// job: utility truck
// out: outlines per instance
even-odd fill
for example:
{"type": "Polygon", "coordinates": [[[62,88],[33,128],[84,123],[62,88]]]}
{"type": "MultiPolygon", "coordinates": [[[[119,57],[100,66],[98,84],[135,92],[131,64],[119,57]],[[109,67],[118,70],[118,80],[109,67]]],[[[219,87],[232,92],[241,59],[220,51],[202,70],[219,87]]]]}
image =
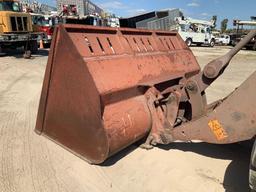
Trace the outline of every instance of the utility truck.
{"type": "Polygon", "coordinates": [[[203,45],[207,45],[213,47],[215,44],[215,37],[212,33],[211,29],[214,25],[214,21],[210,21],[200,20],[189,18],[182,17],[178,17],[176,18],[176,22],[177,24],[176,29],[179,33],[182,38],[186,43],[188,46],[192,46],[190,45],[195,44],[199,46],[203,45]]]}
{"type": "Polygon", "coordinates": [[[3,55],[3,50],[6,48],[13,48],[24,47],[26,51],[28,50],[31,52],[35,52],[38,50],[37,39],[39,37],[40,33],[34,33],[32,27],[32,23],[31,16],[27,13],[23,13],[19,2],[15,0],[0,0],[0,54],[3,55]]]}

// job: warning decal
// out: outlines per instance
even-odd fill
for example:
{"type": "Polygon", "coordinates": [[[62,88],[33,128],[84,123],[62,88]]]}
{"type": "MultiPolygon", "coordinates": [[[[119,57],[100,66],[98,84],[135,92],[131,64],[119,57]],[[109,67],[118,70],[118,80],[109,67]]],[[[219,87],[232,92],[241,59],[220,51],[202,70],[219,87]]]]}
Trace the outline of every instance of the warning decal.
{"type": "Polygon", "coordinates": [[[223,128],[219,121],[217,120],[211,120],[208,122],[208,126],[212,129],[211,130],[214,134],[216,136],[217,140],[222,140],[228,137],[228,136],[226,132],[223,128]]]}

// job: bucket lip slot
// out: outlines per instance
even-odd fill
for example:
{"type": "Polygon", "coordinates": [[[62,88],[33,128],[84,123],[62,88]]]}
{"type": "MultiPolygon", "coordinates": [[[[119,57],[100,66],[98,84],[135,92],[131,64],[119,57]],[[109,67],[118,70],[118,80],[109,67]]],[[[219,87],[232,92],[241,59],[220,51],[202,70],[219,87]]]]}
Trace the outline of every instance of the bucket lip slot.
{"type": "Polygon", "coordinates": [[[72,39],[78,41],[77,46],[81,55],[83,55],[85,59],[96,58],[103,56],[126,55],[134,55],[142,53],[143,54],[149,53],[151,55],[156,52],[168,53],[175,52],[182,50],[189,50],[189,49],[181,39],[177,32],[178,31],[158,31],[141,29],[125,28],[114,28],[93,26],[89,26],[69,24],[62,24],[59,28],[63,28],[72,39]],[[85,40],[85,43],[82,42],[85,40]]]}
{"type": "Polygon", "coordinates": [[[97,33],[101,32],[106,34],[109,33],[117,33],[119,32],[123,34],[127,34],[132,35],[132,34],[137,35],[144,35],[142,34],[149,35],[155,34],[158,35],[168,35],[173,36],[178,34],[178,32],[176,31],[171,31],[153,30],[140,29],[130,28],[116,28],[104,27],[84,25],[70,24],[61,24],[68,32],[72,32],[72,30],[80,30],[97,31],[97,33]]]}

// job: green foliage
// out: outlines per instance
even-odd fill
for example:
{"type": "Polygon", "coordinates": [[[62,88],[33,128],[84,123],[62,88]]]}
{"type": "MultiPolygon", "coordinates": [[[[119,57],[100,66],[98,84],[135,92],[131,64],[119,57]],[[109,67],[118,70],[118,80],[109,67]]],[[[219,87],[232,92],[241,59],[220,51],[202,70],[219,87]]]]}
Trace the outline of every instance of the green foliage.
{"type": "Polygon", "coordinates": [[[221,26],[221,33],[227,32],[226,31],[227,29],[228,19],[224,19],[223,21],[222,19],[221,26]]]}
{"type": "Polygon", "coordinates": [[[213,15],[215,16],[212,16],[212,20],[214,21],[213,25],[215,25],[211,28],[215,29],[217,25],[217,15],[213,15]]]}

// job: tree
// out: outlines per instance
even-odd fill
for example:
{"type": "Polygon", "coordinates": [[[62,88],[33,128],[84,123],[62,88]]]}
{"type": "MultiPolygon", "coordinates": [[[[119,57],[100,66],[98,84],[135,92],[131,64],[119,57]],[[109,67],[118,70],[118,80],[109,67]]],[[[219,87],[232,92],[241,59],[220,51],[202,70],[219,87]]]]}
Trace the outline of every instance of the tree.
{"type": "Polygon", "coordinates": [[[217,25],[217,15],[214,15],[212,18],[213,23],[213,27],[211,28],[215,29],[217,25]]]}
{"type": "Polygon", "coordinates": [[[223,21],[222,19],[221,26],[221,33],[224,33],[227,29],[228,19],[224,19],[223,21]]]}

